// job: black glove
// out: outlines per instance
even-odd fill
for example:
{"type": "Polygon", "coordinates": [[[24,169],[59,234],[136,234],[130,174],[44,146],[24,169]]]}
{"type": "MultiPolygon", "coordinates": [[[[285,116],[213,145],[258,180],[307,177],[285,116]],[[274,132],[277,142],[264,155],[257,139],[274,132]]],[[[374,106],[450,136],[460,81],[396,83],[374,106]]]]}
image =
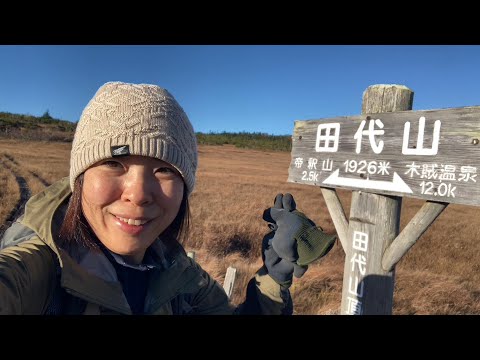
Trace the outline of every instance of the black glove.
{"type": "Polygon", "coordinates": [[[268,273],[277,283],[286,287],[290,286],[292,282],[292,274],[299,279],[307,270],[309,266],[300,266],[293,262],[280,258],[272,246],[272,241],[275,235],[274,230],[265,235],[262,242],[262,259],[268,273]]]}
{"type": "Polygon", "coordinates": [[[271,248],[279,258],[295,264],[301,267],[304,267],[321,257],[327,254],[333,246],[336,236],[324,233],[322,228],[318,226],[302,213],[296,210],[296,205],[292,195],[288,193],[284,194],[277,194],[273,207],[264,211],[263,219],[270,223],[270,227],[274,230],[271,242],[271,248]]]}

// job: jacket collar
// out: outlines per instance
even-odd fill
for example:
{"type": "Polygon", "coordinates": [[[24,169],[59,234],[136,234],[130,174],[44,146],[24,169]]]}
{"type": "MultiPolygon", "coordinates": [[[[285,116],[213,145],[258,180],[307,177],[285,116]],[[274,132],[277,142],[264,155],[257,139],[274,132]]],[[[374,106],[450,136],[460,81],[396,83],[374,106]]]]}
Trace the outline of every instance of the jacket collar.
{"type": "MultiPolygon", "coordinates": [[[[78,247],[68,251],[57,246],[54,240],[54,236],[60,228],[71,191],[68,176],[55,183],[30,199],[25,206],[25,215],[21,223],[35,231],[40,238],[54,251],[58,258],[61,270],[61,285],[68,292],[75,296],[125,314],[131,314],[131,310],[125,297],[113,266],[102,252],[78,247]]],[[[180,292],[189,284],[194,284],[193,280],[197,273],[194,269],[182,246],[176,241],[167,248],[159,238],[152,245],[152,249],[160,264],[159,268],[152,269],[146,301],[146,312],[153,312],[180,292]]]]}

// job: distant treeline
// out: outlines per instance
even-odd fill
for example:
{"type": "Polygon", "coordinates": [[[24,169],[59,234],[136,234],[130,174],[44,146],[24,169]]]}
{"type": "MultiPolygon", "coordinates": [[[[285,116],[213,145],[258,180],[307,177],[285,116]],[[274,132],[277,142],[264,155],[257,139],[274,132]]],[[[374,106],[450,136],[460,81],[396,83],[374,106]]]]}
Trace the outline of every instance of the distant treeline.
{"type": "Polygon", "coordinates": [[[204,133],[196,132],[198,144],[209,145],[217,145],[230,144],[242,148],[280,151],[291,151],[291,136],[287,135],[272,135],[257,132],[251,133],[246,132],[234,133],[223,132],[219,133],[204,133]]]}
{"type": "MultiPolygon", "coordinates": [[[[0,112],[0,138],[7,138],[29,140],[60,141],[68,142],[73,140],[76,123],[51,117],[48,110],[40,117],[4,112],[0,112]]],[[[214,132],[206,133],[196,132],[198,143],[204,145],[221,145],[228,144],[243,148],[256,149],[274,151],[291,151],[291,135],[271,135],[264,133],[256,132],[250,133],[246,132],[232,133],[226,132],[212,133],[214,132]]]]}

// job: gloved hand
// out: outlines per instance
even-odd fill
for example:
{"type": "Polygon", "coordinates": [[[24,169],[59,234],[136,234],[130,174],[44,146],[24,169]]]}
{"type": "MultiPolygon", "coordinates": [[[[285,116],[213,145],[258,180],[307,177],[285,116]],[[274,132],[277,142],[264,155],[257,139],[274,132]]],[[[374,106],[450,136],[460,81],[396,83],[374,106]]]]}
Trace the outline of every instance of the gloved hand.
{"type": "Polygon", "coordinates": [[[265,236],[263,240],[262,247],[263,259],[268,272],[278,283],[286,283],[292,280],[292,276],[301,277],[307,269],[309,264],[328,253],[333,246],[336,236],[324,233],[322,227],[317,227],[313,221],[297,210],[295,200],[291,194],[287,193],[285,195],[281,194],[277,194],[274,203],[274,207],[264,210],[263,219],[269,223],[269,226],[273,231],[265,236]]]}
{"type": "Polygon", "coordinates": [[[264,236],[262,244],[262,259],[269,275],[278,283],[286,287],[290,286],[292,282],[292,276],[299,278],[308,270],[308,266],[301,266],[293,262],[281,258],[272,247],[272,241],[275,235],[275,231],[272,231],[264,236]]]}

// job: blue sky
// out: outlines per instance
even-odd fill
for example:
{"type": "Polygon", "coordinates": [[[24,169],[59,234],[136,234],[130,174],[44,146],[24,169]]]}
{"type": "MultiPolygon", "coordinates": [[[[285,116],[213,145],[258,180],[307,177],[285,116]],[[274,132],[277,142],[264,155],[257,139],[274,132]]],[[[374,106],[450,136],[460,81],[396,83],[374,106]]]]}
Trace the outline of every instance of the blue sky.
{"type": "Polygon", "coordinates": [[[40,116],[48,109],[52,117],[77,122],[85,106],[100,86],[107,81],[118,81],[157,84],[169,90],[187,113],[196,131],[205,132],[260,132],[278,135],[292,135],[295,120],[307,120],[360,114],[363,91],[372,84],[397,84],[406,86],[415,92],[413,110],[434,109],[480,105],[480,46],[438,45],[374,45],[370,46],[358,45],[204,45],[94,46],[80,45],[30,46],[4,45],[0,48],[0,111],[40,116]]]}

